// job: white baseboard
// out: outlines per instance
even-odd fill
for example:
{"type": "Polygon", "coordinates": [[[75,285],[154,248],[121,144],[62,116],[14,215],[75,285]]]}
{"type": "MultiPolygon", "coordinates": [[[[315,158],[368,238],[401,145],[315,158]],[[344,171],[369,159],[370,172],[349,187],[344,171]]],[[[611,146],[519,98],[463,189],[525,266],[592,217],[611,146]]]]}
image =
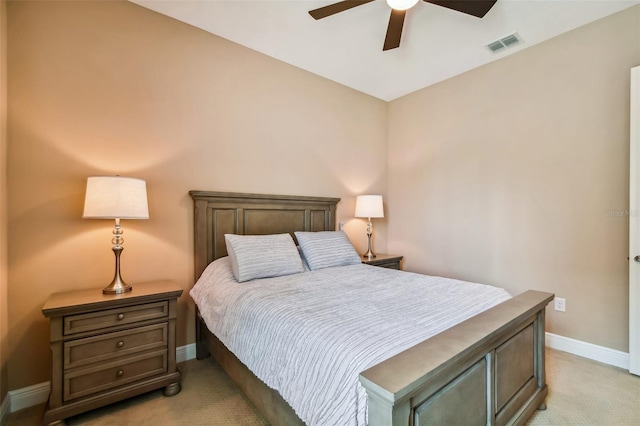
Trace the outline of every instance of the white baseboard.
{"type": "Polygon", "coordinates": [[[551,348],[559,350],[624,369],[629,371],[630,361],[629,354],[624,352],[578,340],[546,332],[546,345],[551,348]]]}
{"type": "Polygon", "coordinates": [[[14,412],[26,408],[46,402],[48,398],[50,390],[50,382],[44,382],[42,383],[15,390],[8,392],[10,412],[14,412]]]}
{"type": "MultiPolygon", "coordinates": [[[[50,381],[15,390],[9,392],[2,404],[2,410],[0,413],[0,424],[4,424],[4,416],[5,410],[10,413],[46,402],[48,399],[50,391],[50,381]]],[[[176,348],[176,362],[181,362],[196,358],[196,345],[194,343],[176,348]]]]}
{"type": "Polygon", "coordinates": [[[6,423],[6,417],[10,412],[10,399],[8,394],[7,394],[0,405],[0,425],[2,425],[6,423]]]}
{"type": "Polygon", "coordinates": [[[196,343],[189,344],[176,348],[176,362],[180,363],[181,362],[190,360],[196,358],[196,343]]]}

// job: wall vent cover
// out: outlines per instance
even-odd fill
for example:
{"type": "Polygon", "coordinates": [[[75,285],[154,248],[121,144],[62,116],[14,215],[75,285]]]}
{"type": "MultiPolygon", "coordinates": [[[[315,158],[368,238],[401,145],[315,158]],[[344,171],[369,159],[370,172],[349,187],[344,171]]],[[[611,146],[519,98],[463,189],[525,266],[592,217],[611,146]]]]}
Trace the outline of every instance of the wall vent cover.
{"type": "Polygon", "coordinates": [[[523,41],[520,35],[516,32],[508,35],[490,43],[485,46],[487,49],[493,53],[497,53],[520,43],[523,41]]]}

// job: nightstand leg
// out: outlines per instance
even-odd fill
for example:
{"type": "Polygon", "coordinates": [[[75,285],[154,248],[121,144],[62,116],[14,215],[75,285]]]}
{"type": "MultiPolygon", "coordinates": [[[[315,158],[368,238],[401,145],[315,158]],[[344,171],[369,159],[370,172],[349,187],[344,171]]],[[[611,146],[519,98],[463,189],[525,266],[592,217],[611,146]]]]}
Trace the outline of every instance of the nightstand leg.
{"type": "Polygon", "coordinates": [[[173,396],[177,394],[181,391],[181,387],[179,382],[173,382],[165,387],[164,390],[163,395],[169,397],[169,396],[173,396]]]}

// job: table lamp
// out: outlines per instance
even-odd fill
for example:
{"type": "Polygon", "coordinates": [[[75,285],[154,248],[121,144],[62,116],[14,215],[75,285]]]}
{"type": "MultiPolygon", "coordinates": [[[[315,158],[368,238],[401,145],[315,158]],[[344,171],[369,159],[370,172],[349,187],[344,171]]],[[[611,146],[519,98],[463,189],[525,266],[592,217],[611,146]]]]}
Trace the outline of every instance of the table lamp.
{"type": "Polygon", "coordinates": [[[103,294],[119,294],[131,291],[132,287],[122,280],[120,270],[120,257],[123,247],[124,240],[122,236],[123,232],[120,225],[120,219],[149,219],[146,186],[146,182],[141,179],[117,176],[99,176],[97,177],[89,177],[87,182],[83,218],[98,219],[115,219],[115,227],[113,231],[112,247],[115,257],[115,275],[113,281],[103,290],[103,294]]]}
{"type": "Polygon", "coordinates": [[[368,244],[368,251],[362,256],[368,258],[369,260],[376,257],[376,256],[372,249],[372,244],[371,240],[373,232],[373,227],[371,222],[371,218],[384,218],[382,195],[361,195],[356,197],[355,217],[362,218],[368,218],[367,228],[368,244]]]}

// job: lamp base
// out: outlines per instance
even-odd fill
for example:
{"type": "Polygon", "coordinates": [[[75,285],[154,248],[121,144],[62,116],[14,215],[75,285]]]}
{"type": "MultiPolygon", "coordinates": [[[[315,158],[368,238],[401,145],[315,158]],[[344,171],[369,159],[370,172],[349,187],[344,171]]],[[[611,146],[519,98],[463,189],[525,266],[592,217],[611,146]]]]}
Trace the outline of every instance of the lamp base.
{"type": "Polygon", "coordinates": [[[372,250],[372,245],[371,241],[372,237],[372,225],[370,221],[368,224],[367,234],[368,240],[368,248],[367,253],[363,254],[363,258],[368,258],[366,259],[371,260],[376,257],[375,253],[372,250]]]}
{"type": "Polygon", "coordinates": [[[368,252],[364,254],[363,253],[362,257],[368,260],[373,260],[371,259],[376,258],[376,256],[375,254],[371,252],[368,252]]]}
{"type": "Polygon", "coordinates": [[[108,286],[103,289],[103,294],[119,294],[126,293],[132,291],[132,287],[124,282],[121,277],[120,270],[120,257],[123,247],[117,244],[112,248],[115,256],[115,275],[113,280],[108,286]]]}
{"type": "Polygon", "coordinates": [[[132,291],[132,286],[129,285],[122,282],[118,282],[120,283],[112,283],[108,286],[103,289],[103,294],[119,294],[126,293],[132,291]]]}

